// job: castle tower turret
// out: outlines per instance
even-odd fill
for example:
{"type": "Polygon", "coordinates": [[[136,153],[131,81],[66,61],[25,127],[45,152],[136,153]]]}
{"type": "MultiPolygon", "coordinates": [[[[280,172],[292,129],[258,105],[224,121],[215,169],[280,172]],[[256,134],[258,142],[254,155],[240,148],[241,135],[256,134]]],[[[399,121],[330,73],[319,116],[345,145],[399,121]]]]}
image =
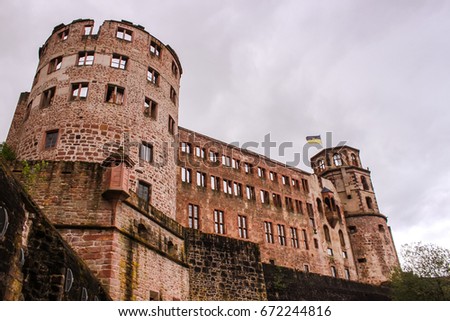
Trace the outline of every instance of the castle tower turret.
{"type": "Polygon", "coordinates": [[[311,159],[315,173],[319,176],[332,181],[342,202],[349,235],[360,280],[369,283],[380,283],[389,279],[392,269],[399,264],[390,229],[387,224],[387,217],[380,212],[371,179],[369,170],[363,168],[359,155],[359,150],[348,146],[324,149],[311,159]]]}

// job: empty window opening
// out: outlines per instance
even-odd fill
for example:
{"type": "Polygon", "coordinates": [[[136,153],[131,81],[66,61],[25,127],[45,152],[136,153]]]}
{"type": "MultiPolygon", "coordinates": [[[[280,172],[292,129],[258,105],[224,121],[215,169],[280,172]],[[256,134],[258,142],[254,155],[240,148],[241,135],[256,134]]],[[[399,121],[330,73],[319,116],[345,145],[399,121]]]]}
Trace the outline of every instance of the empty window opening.
{"type": "Polygon", "coordinates": [[[226,194],[232,195],[232,182],[229,180],[225,179],[224,178],[222,182],[223,184],[223,192],[226,194]]]}
{"type": "Polygon", "coordinates": [[[188,220],[189,228],[198,229],[199,229],[199,207],[198,205],[190,204],[188,206],[188,220]]]}
{"type": "Polygon", "coordinates": [[[232,168],[238,170],[240,169],[240,161],[236,159],[232,159],[232,168]]]}
{"type": "Polygon", "coordinates": [[[233,183],[234,195],[237,197],[241,197],[243,196],[242,189],[242,184],[240,183],[235,182],[233,183]]]}
{"type": "Polygon", "coordinates": [[[111,63],[111,67],[124,70],[126,69],[128,60],[128,57],[118,54],[113,54],[112,56],[111,63]]]}
{"type": "Polygon", "coordinates": [[[124,97],[125,89],[121,87],[114,85],[108,85],[107,89],[106,102],[116,104],[121,106],[124,102],[124,97]]]}
{"type": "Polygon", "coordinates": [[[224,221],[224,215],[223,211],[218,210],[214,210],[214,223],[215,233],[220,234],[225,234],[224,221]]]}
{"type": "Polygon", "coordinates": [[[302,235],[304,247],[307,250],[309,250],[308,238],[306,229],[302,229],[302,235]]]}
{"type": "Polygon", "coordinates": [[[138,185],[137,193],[138,199],[138,207],[143,208],[144,208],[147,212],[149,207],[150,201],[151,185],[145,182],[139,180],[138,185]]]}
{"type": "Polygon", "coordinates": [[[359,258],[357,259],[358,263],[366,263],[367,261],[367,259],[365,258],[359,258]]]}
{"type": "Polygon", "coordinates": [[[305,264],[304,263],[303,269],[305,273],[309,273],[310,272],[310,268],[309,265],[305,264]]]}
{"type": "Polygon", "coordinates": [[[145,142],[143,142],[140,144],[139,153],[139,158],[144,161],[151,163],[153,162],[153,145],[149,143],[145,142]]]}
{"type": "Polygon", "coordinates": [[[205,153],[206,153],[205,149],[197,146],[195,148],[195,156],[200,158],[205,159],[205,153]]]}
{"type": "Polygon", "coordinates": [[[319,171],[324,171],[325,169],[325,163],[323,159],[319,159],[318,162],[318,167],[319,171]]]}
{"type": "Polygon", "coordinates": [[[202,187],[206,187],[206,174],[201,172],[197,172],[196,181],[197,179],[197,186],[202,187]]]}
{"type": "Polygon", "coordinates": [[[76,84],[72,84],[71,99],[72,100],[85,100],[87,99],[88,91],[88,83],[74,83],[76,84]]]}
{"type": "Polygon", "coordinates": [[[293,227],[290,227],[291,235],[291,246],[294,248],[299,248],[299,242],[297,228],[293,227]]]}
{"type": "Polygon", "coordinates": [[[128,41],[132,41],[132,31],[124,28],[119,27],[117,30],[116,37],[120,39],[128,41]]]}
{"type": "Polygon", "coordinates": [[[366,197],[366,201],[368,209],[373,209],[373,206],[371,197],[366,197]]]}
{"type": "Polygon", "coordinates": [[[159,46],[156,42],[152,41],[151,40],[150,47],[150,53],[155,56],[159,57],[161,53],[161,46],[159,46]]]}
{"type": "Polygon", "coordinates": [[[177,94],[174,88],[172,86],[170,89],[170,98],[173,103],[176,104],[177,100],[177,94]]]}
{"type": "Polygon", "coordinates": [[[253,167],[252,165],[248,163],[244,163],[244,170],[246,174],[251,174],[253,171],[253,167]]]}
{"type": "Polygon", "coordinates": [[[342,248],[345,248],[346,245],[343,232],[341,231],[343,230],[339,230],[338,234],[339,234],[340,243],[342,248]]]}
{"type": "Polygon", "coordinates": [[[187,183],[191,183],[191,170],[184,167],[182,167],[181,170],[181,178],[182,182],[187,183]]]}
{"type": "Polygon", "coordinates": [[[265,238],[267,243],[274,243],[273,232],[273,227],[271,222],[269,222],[265,221],[264,224],[265,238]]]}
{"type": "Polygon", "coordinates": [[[350,273],[349,269],[345,269],[344,271],[345,277],[346,280],[350,280],[350,273]]]}
{"type": "Polygon", "coordinates": [[[222,155],[222,165],[227,167],[231,167],[231,158],[228,156],[222,155]]]}
{"type": "Polygon", "coordinates": [[[356,226],[349,226],[348,229],[349,229],[349,233],[351,234],[355,234],[357,231],[357,230],[356,226]]]}
{"type": "Polygon", "coordinates": [[[296,213],[299,214],[303,214],[303,210],[302,203],[300,200],[295,200],[295,205],[296,213]]]}
{"type": "Polygon", "coordinates": [[[220,179],[219,177],[211,176],[210,175],[211,189],[216,191],[220,191],[220,179]]]}
{"type": "Polygon", "coordinates": [[[248,239],[248,234],[247,221],[247,217],[242,215],[238,215],[238,227],[239,237],[241,238],[248,239]]]}
{"type": "Polygon", "coordinates": [[[325,239],[328,243],[331,243],[331,239],[329,229],[327,225],[323,225],[323,227],[325,239]]]}
{"type": "Polygon", "coordinates": [[[188,154],[191,154],[191,144],[186,142],[181,142],[181,152],[188,154]]]}
{"type": "Polygon", "coordinates": [[[265,178],[265,169],[260,167],[259,166],[257,170],[258,174],[258,178],[259,177],[263,179],[265,178]]]}
{"type": "Polygon", "coordinates": [[[68,39],[69,33],[69,29],[65,29],[67,30],[64,30],[58,33],[58,38],[62,41],[64,41],[68,39]]]}
{"type": "Polygon", "coordinates": [[[361,176],[361,182],[364,190],[369,190],[369,184],[368,186],[367,180],[365,176],[361,176]]]}
{"type": "Polygon", "coordinates": [[[285,230],[285,226],[280,224],[277,225],[278,232],[278,236],[280,245],[285,246],[287,245],[286,241],[285,230]]]}
{"type": "Polygon", "coordinates": [[[59,134],[59,131],[57,130],[46,131],[45,140],[44,149],[50,149],[56,147],[59,134]]]}
{"type": "Polygon", "coordinates": [[[385,230],[385,229],[383,225],[379,224],[378,227],[379,232],[383,232],[384,234],[385,230]]]}
{"type": "Polygon", "coordinates": [[[287,211],[292,212],[294,211],[293,201],[292,198],[288,197],[285,197],[286,209],[287,211]]]}
{"type": "Polygon", "coordinates": [[[173,135],[175,134],[175,130],[176,124],[175,126],[175,121],[169,114],[168,123],[168,132],[173,135]]]}
{"type": "Polygon", "coordinates": [[[335,267],[333,266],[331,266],[331,276],[336,278],[337,276],[337,271],[335,267]]]}
{"type": "Polygon", "coordinates": [[[273,193],[272,192],[272,197],[273,203],[275,207],[280,208],[282,207],[281,196],[279,194],[273,193]]]}
{"type": "Polygon", "coordinates": [[[353,166],[358,166],[358,163],[356,155],[353,153],[351,155],[351,161],[353,166]]]}
{"type": "Polygon", "coordinates": [[[251,186],[247,185],[246,188],[246,195],[248,200],[254,200],[256,199],[255,194],[255,190],[253,186],[251,186]]]}
{"type": "MultiPolygon", "coordinates": [[[[324,214],[323,213],[322,201],[318,198],[316,199],[317,205],[317,207],[320,214],[324,214]]],[[[328,199],[325,199],[325,203],[326,203],[328,199]]]]}
{"type": "Polygon", "coordinates": [[[335,153],[333,156],[333,161],[335,166],[342,166],[342,159],[340,155],[341,154],[335,153]]]}
{"type": "Polygon", "coordinates": [[[62,63],[63,57],[61,56],[55,58],[50,61],[49,66],[48,73],[50,73],[58,70],[61,69],[62,65],[62,63]]]}
{"type": "Polygon", "coordinates": [[[327,248],[327,253],[329,256],[333,256],[333,252],[332,248],[327,248]]]}
{"type": "Polygon", "coordinates": [[[88,36],[92,34],[93,29],[93,25],[88,25],[84,26],[84,31],[83,35],[88,36]]]}
{"type": "Polygon", "coordinates": [[[77,65],[80,66],[84,66],[93,65],[94,61],[94,55],[95,55],[94,51],[82,51],[84,52],[79,52],[77,65]]]}
{"type": "Polygon", "coordinates": [[[55,86],[44,91],[42,95],[41,102],[41,108],[45,108],[51,106],[53,102],[55,94],[56,88],[55,86]]]}
{"type": "Polygon", "coordinates": [[[317,239],[315,237],[314,240],[314,247],[317,249],[319,249],[319,243],[317,239]]]}
{"type": "Polygon", "coordinates": [[[160,76],[158,72],[152,68],[150,67],[148,67],[147,76],[147,80],[152,83],[156,85],[160,84],[159,83],[159,80],[160,76]]]}
{"type": "Polygon", "coordinates": [[[303,189],[305,193],[309,193],[309,185],[307,180],[306,179],[302,179],[302,183],[303,189]]]}
{"type": "Polygon", "coordinates": [[[219,161],[219,153],[212,151],[210,151],[209,154],[209,158],[210,162],[215,163],[219,161]]]}
{"type": "Polygon", "coordinates": [[[269,192],[264,190],[261,190],[260,193],[261,203],[268,205],[270,204],[269,196],[269,192]]]}
{"type": "Polygon", "coordinates": [[[173,60],[172,63],[172,73],[176,78],[178,75],[178,68],[175,62],[173,60]]]}
{"type": "Polygon", "coordinates": [[[144,102],[144,115],[151,118],[152,119],[156,120],[157,118],[157,114],[158,104],[153,100],[147,97],[145,97],[144,102]]]}

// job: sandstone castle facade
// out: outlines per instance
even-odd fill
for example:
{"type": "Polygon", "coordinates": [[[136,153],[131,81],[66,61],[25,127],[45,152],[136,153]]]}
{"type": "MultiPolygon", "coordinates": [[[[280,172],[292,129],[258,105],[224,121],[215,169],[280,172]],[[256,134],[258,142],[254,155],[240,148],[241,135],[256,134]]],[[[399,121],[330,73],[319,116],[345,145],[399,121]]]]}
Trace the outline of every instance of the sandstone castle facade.
{"type": "Polygon", "coordinates": [[[46,165],[39,173],[39,179],[25,181],[20,163],[11,165],[13,171],[28,187],[28,191],[52,224],[99,280],[113,299],[166,300],[210,299],[268,299],[268,278],[272,267],[285,268],[295,272],[375,285],[387,281],[398,260],[386,217],[379,211],[369,171],[363,167],[358,150],[349,146],[325,149],[312,158],[314,174],[303,171],[178,126],[179,95],[182,66],[175,51],[145,31],[144,27],[125,21],[105,21],[94,34],[94,20],[77,20],[68,25],[59,24],[39,51],[39,64],[30,92],[21,94],[7,140],[19,159],[32,163],[44,160],[46,165]]]}

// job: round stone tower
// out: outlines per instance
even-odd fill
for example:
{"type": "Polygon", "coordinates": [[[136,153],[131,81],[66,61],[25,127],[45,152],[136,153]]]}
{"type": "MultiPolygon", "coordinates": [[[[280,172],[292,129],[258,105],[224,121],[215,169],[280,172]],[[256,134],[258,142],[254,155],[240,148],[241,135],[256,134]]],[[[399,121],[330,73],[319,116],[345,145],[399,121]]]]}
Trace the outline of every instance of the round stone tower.
{"type": "Polygon", "coordinates": [[[324,149],[311,159],[315,173],[319,176],[332,181],[343,203],[345,217],[359,279],[363,282],[378,284],[389,280],[393,268],[399,265],[398,259],[389,226],[387,224],[387,217],[380,213],[371,181],[370,171],[362,167],[358,149],[346,146],[332,148],[324,149]]]}
{"type": "Polygon", "coordinates": [[[145,31],[144,27],[125,21],[105,21],[97,31],[93,20],[77,20],[68,25],[61,24],[54,29],[52,34],[39,50],[39,63],[30,93],[22,94],[7,141],[14,149],[20,160],[76,161],[102,163],[112,154],[126,156],[135,164],[129,174],[130,188],[136,192],[141,181],[151,192],[151,203],[170,217],[175,218],[176,172],[174,141],[178,125],[178,99],[182,69],[180,62],[174,50],[145,31]]]}

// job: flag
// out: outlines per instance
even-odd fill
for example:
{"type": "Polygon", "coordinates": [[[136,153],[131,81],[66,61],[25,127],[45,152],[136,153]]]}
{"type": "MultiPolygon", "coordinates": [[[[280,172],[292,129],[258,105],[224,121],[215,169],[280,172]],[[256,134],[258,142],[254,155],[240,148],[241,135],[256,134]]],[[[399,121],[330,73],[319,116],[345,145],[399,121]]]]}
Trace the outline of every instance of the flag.
{"type": "Polygon", "coordinates": [[[322,143],[320,135],[316,135],[318,136],[308,136],[306,137],[307,143],[312,144],[319,144],[321,145],[322,143]]]}

